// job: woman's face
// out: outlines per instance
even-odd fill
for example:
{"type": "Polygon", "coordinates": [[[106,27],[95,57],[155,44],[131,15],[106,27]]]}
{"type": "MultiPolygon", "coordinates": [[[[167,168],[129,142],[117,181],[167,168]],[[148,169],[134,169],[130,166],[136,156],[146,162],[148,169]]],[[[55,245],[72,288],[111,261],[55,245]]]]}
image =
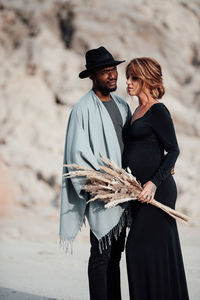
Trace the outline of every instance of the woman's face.
{"type": "Polygon", "coordinates": [[[127,82],[126,80],[128,94],[131,96],[139,96],[139,93],[140,95],[142,89],[141,88],[141,82],[138,78],[133,76],[134,75],[128,74],[127,77],[127,82]]]}

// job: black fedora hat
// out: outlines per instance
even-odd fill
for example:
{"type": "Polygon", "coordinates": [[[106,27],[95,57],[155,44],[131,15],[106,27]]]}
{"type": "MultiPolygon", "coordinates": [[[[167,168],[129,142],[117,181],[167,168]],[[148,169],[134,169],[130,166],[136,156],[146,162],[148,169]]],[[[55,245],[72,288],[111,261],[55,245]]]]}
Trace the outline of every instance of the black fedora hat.
{"type": "Polygon", "coordinates": [[[87,77],[89,76],[89,72],[95,69],[100,68],[117,65],[125,61],[126,60],[120,61],[116,61],[110,53],[110,52],[103,47],[101,45],[101,47],[87,51],[85,56],[86,58],[86,70],[83,71],[79,73],[79,77],[82,79],[87,77]]]}

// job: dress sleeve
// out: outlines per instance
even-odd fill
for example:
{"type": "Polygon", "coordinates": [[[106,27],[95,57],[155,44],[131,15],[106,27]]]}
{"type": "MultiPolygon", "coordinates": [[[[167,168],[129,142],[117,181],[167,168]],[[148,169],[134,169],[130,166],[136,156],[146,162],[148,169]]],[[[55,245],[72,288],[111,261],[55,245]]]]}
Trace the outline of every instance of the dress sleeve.
{"type": "Polygon", "coordinates": [[[160,103],[159,104],[155,104],[152,108],[152,114],[151,125],[153,130],[157,136],[161,144],[161,148],[162,146],[166,152],[166,153],[159,168],[154,175],[150,180],[151,181],[157,186],[163,181],[171,174],[171,170],[174,166],[176,161],[179,154],[179,149],[177,141],[174,127],[172,119],[170,114],[168,110],[165,106],[164,104],[160,103]]]}

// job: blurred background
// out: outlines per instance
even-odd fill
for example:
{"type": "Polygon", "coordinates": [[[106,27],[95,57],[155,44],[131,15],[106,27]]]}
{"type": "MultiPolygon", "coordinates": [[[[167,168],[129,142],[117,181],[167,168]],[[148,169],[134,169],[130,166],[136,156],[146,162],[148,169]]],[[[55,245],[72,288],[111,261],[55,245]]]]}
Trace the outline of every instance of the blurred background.
{"type": "Polygon", "coordinates": [[[133,110],[137,100],[128,96],[125,87],[125,66],[129,60],[135,57],[148,56],[156,58],[162,66],[166,94],[162,100],[171,112],[175,125],[181,153],[175,167],[175,176],[179,193],[176,208],[192,217],[191,226],[198,229],[200,217],[200,116],[200,1],[174,0],[163,1],[155,0],[118,0],[75,0],[71,1],[53,0],[0,0],[0,217],[0,233],[1,243],[14,240],[37,242],[58,242],[58,231],[61,177],[65,134],[69,113],[78,99],[92,87],[89,79],[79,80],[78,75],[85,67],[85,52],[89,49],[104,46],[111,52],[116,59],[125,59],[127,62],[118,66],[119,76],[117,94],[125,99],[133,110]]]}

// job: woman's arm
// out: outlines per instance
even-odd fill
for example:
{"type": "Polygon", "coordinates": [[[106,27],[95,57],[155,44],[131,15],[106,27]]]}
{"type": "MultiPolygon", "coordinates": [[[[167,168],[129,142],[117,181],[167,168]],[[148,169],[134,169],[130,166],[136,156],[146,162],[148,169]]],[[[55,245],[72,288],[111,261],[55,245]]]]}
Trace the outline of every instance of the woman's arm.
{"type": "Polygon", "coordinates": [[[160,142],[166,153],[162,162],[159,168],[155,173],[151,179],[143,186],[144,188],[138,199],[147,202],[152,200],[155,194],[156,189],[160,184],[163,181],[170,175],[179,154],[179,149],[172,119],[168,110],[164,104],[158,103],[160,104],[155,104],[152,108],[151,121],[151,125],[153,130],[157,136],[160,142]]]}
{"type": "Polygon", "coordinates": [[[158,187],[160,183],[166,179],[171,173],[171,171],[174,166],[176,161],[179,154],[179,149],[177,141],[174,127],[172,119],[170,114],[168,110],[165,106],[165,105],[160,103],[160,104],[155,105],[152,110],[152,116],[151,125],[161,144],[166,152],[166,153],[162,162],[159,168],[152,178],[150,180],[158,187]]]}

